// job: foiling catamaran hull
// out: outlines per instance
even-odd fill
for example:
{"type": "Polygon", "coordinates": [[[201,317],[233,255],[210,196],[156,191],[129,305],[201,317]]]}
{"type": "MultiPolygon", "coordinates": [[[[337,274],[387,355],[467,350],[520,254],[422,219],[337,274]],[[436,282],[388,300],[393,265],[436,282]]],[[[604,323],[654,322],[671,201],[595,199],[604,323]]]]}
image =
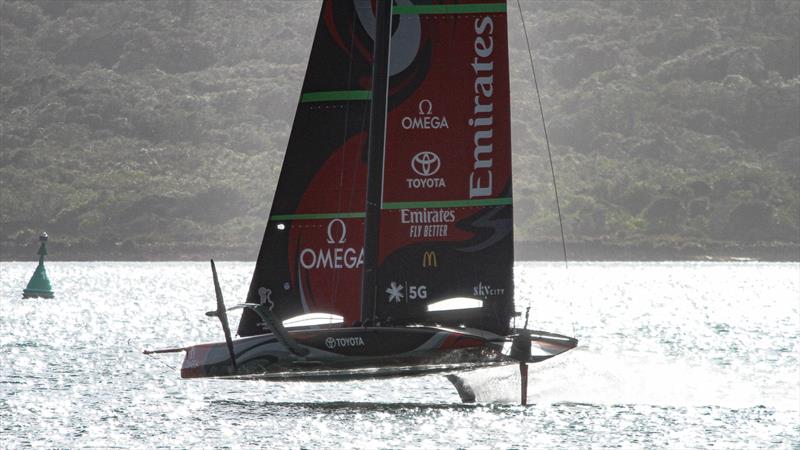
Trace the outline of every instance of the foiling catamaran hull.
{"type": "MultiPolygon", "coordinates": [[[[289,331],[289,335],[306,354],[302,356],[294,353],[275,334],[265,334],[234,340],[233,347],[236,363],[234,369],[226,342],[200,344],[185,348],[186,354],[181,370],[181,378],[217,377],[279,381],[331,381],[412,376],[468,370],[484,367],[519,363],[509,356],[512,341],[510,337],[500,336],[478,330],[454,329],[432,326],[410,326],[406,327],[355,327],[289,331]]],[[[550,358],[575,347],[578,343],[574,338],[540,331],[531,331],[531,353],[528,362],[534,363],[550,358]]]]}

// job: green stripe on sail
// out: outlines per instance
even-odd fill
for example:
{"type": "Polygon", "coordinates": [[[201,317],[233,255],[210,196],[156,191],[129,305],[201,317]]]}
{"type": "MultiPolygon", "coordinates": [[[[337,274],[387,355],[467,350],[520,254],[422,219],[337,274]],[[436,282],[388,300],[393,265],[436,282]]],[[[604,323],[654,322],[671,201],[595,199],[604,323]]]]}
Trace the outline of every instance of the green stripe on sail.
{"type": "Polygon", "coordinates": [[[455,14],[478,13],[501,13],[506,12],[507,8],[505,3],[487,3],[483,4],[465,4],[443,5],[399,5],[392,8],[392,14],[455,14]]]}
{"type": "Polygon", "coordinates": [[[304,220],[327,219],[336,219],[365,218],[365,212],[342,212],[340,213],[320,213],[298,214],[282,214],[272,215],[270,218],[271,221],[304,220]]]}
{"type": "Polygon", "coordinates": [[[387,202],[382,204],[382,209],[386,210],[399,209],[432,208],[447,208],[470,207],[495,206],[512,204],[512,198],[499,198],[477,199],[465,200],[443,201],[402,202],[387,202]]]}
{"type": "Polygon", "coordinates": [[[355,100],[369,100],[371,97],[371,92],[368,90],[349,90],[347,91],[330,91],[310,92],[302,94],[300,103],[312,102],[350,101],[355,100]]]}

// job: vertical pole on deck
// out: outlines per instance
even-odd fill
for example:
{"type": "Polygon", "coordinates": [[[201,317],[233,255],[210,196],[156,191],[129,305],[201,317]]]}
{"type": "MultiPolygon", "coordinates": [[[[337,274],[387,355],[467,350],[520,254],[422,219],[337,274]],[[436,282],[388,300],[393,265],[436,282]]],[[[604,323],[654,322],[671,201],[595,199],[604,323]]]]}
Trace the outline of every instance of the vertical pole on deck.
{"type": "Polygon", "coordinates": [[[368,167],[367,178],[364,255],[364,262],[361,295],[361,322],[373,319],[375,315],[380,211],[382,200],[383,164],[384,154],[388,92],[388,72],[391,30],[392,4],[393,0],[377,0],[376,5],[376,27],[374,44],[370,118],[367,163],[368,167]]]}
{"type": "Polygon", "coordinates": [[[528,367],[526,363],[520,361],[519,365],[521,381],[521,405],[526,406],[527,404],[527,397],[528,375],[528,367]]]}

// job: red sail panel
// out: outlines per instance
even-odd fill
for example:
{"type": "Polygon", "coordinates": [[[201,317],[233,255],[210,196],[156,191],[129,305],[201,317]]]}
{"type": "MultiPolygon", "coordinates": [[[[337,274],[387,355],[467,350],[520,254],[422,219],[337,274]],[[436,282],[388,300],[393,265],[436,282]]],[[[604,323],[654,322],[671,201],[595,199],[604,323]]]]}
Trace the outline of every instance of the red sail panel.
{"type": "Polygon", "coordinates": [[[363,213],[366,179],[366,165],[362,158],[366,134],[362,133],[353,138],[343,147],[334,153],[312,180],[293,215],[294,219],[282,221],[280,216],[272,216],[275,227],[292,222],[288,235],[288,262],[295,268],[289,277],[291,286],[295,286],[305,312],[324,312],[341,315],[349,321],[356,321],[360,316],[360,298],[364,244],[364,224],[363,213]]]}
{"type": "MultiPolygon", "coordinates": [[[[360,287],[363,269],[364,203],[366,184],[366,149],[370,95],[372,40],[374,33],[374,14],[368,1],[325,1],[322,6],[303,86],[270,215],[246,302],[268,304],[279,318],[285,319],[311,312],[325,312],[343,316],[346,322],[354,322],[360,318],[360,287]]],[[[242,336],[260,334],[266,331],[255,313],[245,309],[237,333],[242,336]]],[[[270,180],[253,180],[262,185],[270,180]]]]}
{"type": "Polygon", "coordinates": [[[380,222],[379,255],[378,316],[403,321],[420,320],[427,316],[427,304],[456,296],[483,299],[485,307],[474,310],[471,319],[459,318],[458,323],[505,331],[513,305],[513,257],[511,191],[511,152],[507,28],[504,0],[476,2],[439,2],[435,5],[417,5],[398,1],[393,19],[398,30],[391,38],[390,94],[383,178],[383,201],[380,222]]]}

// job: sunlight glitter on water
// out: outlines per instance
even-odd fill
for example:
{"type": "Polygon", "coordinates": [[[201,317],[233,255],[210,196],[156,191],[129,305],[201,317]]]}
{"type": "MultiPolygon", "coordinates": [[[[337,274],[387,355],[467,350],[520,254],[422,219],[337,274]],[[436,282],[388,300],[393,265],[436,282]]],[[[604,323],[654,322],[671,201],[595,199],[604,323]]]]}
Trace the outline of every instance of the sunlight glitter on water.
{"type": "MultiPolygon", "coordinates": [[[[462,405],[452,386],[441,376],[381,381],[305,384],[179,379],[180,355],[145,358],[140,349],[220,340],[219,324],[202,315],[215,304],[208,263],[47,263],[56,300],[20,300],[21,291],[36,264],[2,262],[0,266],[0,446],[84,447],[221,446],[263,447],[268,444],[299,447],[466,447],[572,448],[594,446],[655,447],[800,448],[799,409],[800,264],[725,263],[572,263],[567,271],[560,264],[522,263],[515,268],[518,309],[532,305],[532,327],[579,337],[581,345],[574,351],[531,368],[531,397],[537,404],[526,408],[515,406],[518,374],[513,366],[467,374],[479,389],[479,401],[513,403],[462,405]]],[[[218,268],[227,303],[243,300],[253,267],[250,263],[220,262],[218,268]]]]}

